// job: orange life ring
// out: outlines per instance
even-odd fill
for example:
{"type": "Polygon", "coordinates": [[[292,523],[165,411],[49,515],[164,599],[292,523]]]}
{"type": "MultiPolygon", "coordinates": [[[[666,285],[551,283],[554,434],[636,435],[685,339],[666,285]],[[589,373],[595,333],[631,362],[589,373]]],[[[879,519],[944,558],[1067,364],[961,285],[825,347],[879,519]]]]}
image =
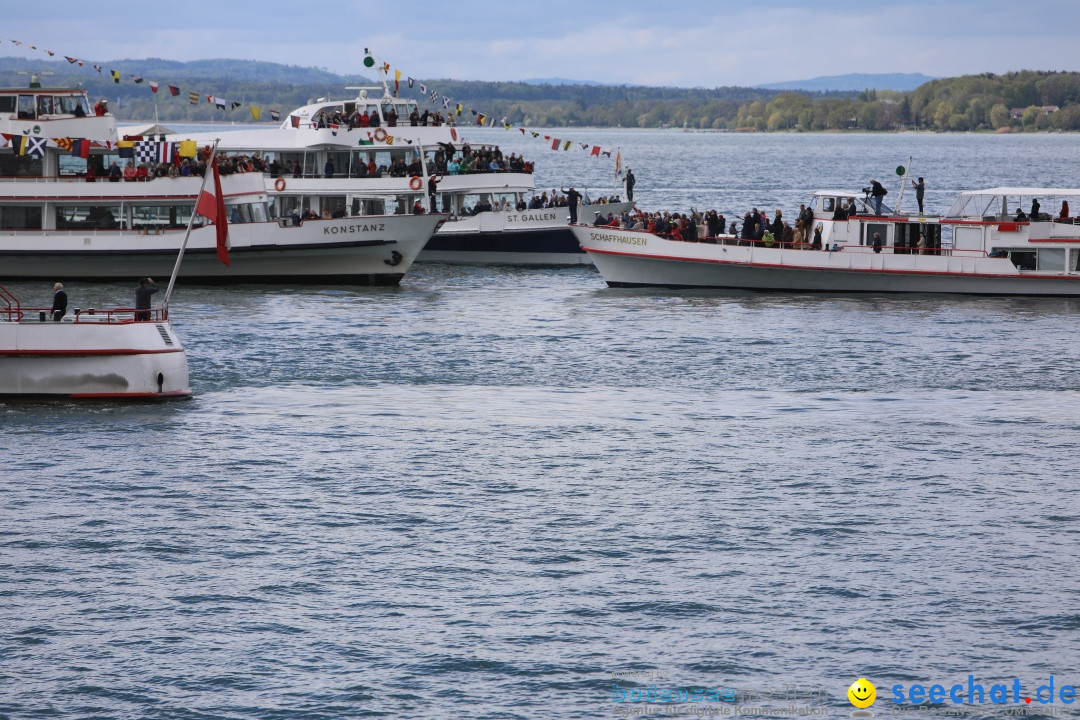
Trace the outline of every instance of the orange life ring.
{"type": "Polygon", "coordinates": [[[384,128],[380,127],[374,131],[374,139],[379,142],[385,141],[387,137],[387,132],[384,128]]]}
{"type": "Polygon", "coordinates": [[[274,184],[275,190],[279,192],[283,191],[286,187],[286,183],[284,178],[278,177],[274,184]]]}
{"type": "Polygon", "coordinates": [[[412,176],[410,180],[410,187],[414,190],[420,190],[422,187],[422,179],[418,176],[412,176]]]}

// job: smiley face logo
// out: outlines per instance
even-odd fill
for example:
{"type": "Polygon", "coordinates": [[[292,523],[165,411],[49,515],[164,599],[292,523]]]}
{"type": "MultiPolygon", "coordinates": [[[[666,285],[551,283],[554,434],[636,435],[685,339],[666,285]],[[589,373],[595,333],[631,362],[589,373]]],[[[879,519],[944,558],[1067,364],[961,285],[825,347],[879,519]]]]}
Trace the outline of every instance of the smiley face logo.
{"type": "Polygon", "coordinates": [[[875,702],[876,698],[876,690],[875,686],[864,678],[860,678],[848,688],[848,698],[852,705],[859,709],[867,708],[875,702]]]}

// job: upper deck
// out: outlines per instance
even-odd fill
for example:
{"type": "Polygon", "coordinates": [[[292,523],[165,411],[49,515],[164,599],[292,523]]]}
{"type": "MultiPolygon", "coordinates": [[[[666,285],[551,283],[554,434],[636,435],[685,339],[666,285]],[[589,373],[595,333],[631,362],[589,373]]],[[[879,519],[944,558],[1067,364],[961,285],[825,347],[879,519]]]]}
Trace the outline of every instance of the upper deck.
{"type": "Polygon", "coordinates": [[[31,87],[23,89],[0,89],[0,132],[13,135],[24,134],[32,136],[85,138],[101,141],[114,142],[118,139],[115,118],[108,111],[103,102],[91,107],[86,92],[80,89],[31,87]]]}

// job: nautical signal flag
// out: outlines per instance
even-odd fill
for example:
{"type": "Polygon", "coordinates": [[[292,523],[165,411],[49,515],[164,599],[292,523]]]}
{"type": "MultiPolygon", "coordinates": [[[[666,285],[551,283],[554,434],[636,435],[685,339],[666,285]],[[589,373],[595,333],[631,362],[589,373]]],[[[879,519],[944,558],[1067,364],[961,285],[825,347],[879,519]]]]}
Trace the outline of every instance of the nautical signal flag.
{"type": "Polygon", "coordinates": [[[91,144],[91,141],[87,139],[72,139],[71,155],[80,157],[85,159],[88,158],[91,144]]]}
{"type": "Polygon", "coordinates": [[[191,91],[189,94],[189,100],[190,104],[199,104],[200,97],[198,92],[191,91]]]}
{"type": "Polygon", "coordinates": [[[230,266],[227,219],[221,185],[217,157],[212,160],[211,168],[213,181],[212,188],[208,189],[204,186],[196,207],[196,211],[216,226],[216,235],[217,255],[220,261],[226,265],[230,266]]]}
{"type": "Polygon", "coordinates": [[[178,87],[170,85],[168,87],[170,94],[174,97],[178,95],[180,91],[178,87]]]}
{"type": "Polygon", "coordinates": [[[277,110],[270,110],[270,116],[272,121],[280,121],[280,112],[277,110]]]}

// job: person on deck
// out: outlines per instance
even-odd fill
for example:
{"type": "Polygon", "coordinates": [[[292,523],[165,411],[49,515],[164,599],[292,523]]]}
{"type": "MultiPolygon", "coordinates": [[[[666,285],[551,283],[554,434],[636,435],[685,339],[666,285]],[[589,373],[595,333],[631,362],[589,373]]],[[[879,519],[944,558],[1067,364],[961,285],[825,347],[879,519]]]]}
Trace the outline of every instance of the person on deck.
{"type": "Polygon", "coordinates": [[[157,292],[159,288],[151,278],[140,278],[138,287],[135,292],[135,321],[150,321],[151,295],[157,292]]]}
{"type": "Polygon", "coordinates": [[[58,282],[54,284],[54,297],[51,312],[53,321],[60,321],[66,314],[68,300],[66,292],[64,291],[62,283],[58,282]]]}
{"type": "Polygon", "coordinates": [[[636,183],[636,179],[631,170],[628,166],[625,181],[627,200],[632,203],[633,199],[633,191],[636,183]]]}
{"type": "Polygon", "coordinates": [[[567,205],[569,212],[569,221],[572,225],[577,223],[577,211],[578,205],[582,198],[582,195],[572,187],[567,191],[566,191],[567,205]]]}
{"type": "Polygon", "coordinates": [[[912,181],[912,185],[916,192],[916,198],[918,206],[918,210],[920,215],[924,213],[924,203],[925,185],[923,177],[919,177],[918,182],[912,181]]]}
{"type": "Polygon", "coordinates": [[[870,184],[870,194],[873,198],[875,215],[881,216],[881,206],[883,198],[888,192],[879,182],[874,179],[871,179],[870,184]]]}

